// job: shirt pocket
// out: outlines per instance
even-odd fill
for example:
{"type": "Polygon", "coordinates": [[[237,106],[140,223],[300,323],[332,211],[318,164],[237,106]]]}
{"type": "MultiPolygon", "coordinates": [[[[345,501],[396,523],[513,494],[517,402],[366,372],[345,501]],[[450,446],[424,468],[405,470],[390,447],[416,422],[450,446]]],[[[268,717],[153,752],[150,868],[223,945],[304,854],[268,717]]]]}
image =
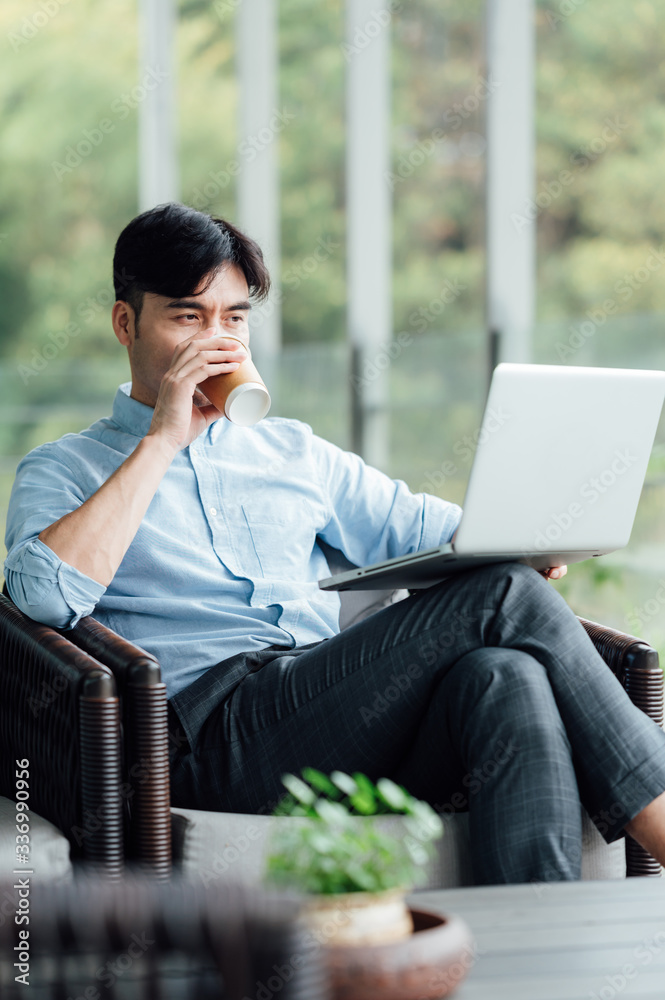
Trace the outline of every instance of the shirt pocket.
{"type": "Polygon", "coordinates": [[[250,505],[242,505],[242,512],[263,577],[272,580],[295,579],[308,580],[308,569],[316,537],[316,531],[313,507],[308,501],[300,500],[296,506],[268,511],[252,509],[250,505]]]}

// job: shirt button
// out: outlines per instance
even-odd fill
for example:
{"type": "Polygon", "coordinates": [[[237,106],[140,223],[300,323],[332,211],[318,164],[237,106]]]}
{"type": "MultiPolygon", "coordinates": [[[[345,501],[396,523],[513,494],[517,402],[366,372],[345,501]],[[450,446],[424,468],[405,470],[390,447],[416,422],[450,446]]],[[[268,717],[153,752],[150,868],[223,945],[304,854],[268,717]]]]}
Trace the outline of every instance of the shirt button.
{"type": "Polygon", "coordinates": [[[213,517],[217,515],[217,510],[215,507],[211,507],[210,509],[210,513],[213,517]]]}

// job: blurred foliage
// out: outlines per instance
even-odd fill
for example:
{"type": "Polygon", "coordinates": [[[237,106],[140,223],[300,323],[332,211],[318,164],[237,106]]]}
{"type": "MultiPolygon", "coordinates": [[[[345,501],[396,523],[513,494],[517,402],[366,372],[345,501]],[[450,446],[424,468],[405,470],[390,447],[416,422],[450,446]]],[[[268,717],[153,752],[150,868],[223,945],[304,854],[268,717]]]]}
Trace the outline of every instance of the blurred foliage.
{"type": "Polygon", "coordinates": [[[538,217],[538,296],[540,317],[577,316],[608,301],[616,304],[619,314],[665,310],[665,283],[659,273],[665,260],[647,262],[653,250],[665,250],[665,207],[660,184],[665,166],[665,72],[659,40],[665,26],[665,6],[642,0],[627,7],[618,0],[575,5],[541,0],[538,4],[538,72],[537,83],[538,191],[560,180],[562,170],[571,172],[572,178],[538,217]]]}
{"type": "Polygon", "coordinates": [[[135,213],[136,114],[122,98],[136,83],[136,11],[131,0],[120,0],[112,7],[93,4],[92,0],[61,6],[53,16],[16,0],[5,0],[0,11],[0,36],[3,52],[0,61],[0,104],[3,128],[0,149],[0,289],[3,293],[0,351],[28,365],[33,347],[41,350],[52,333],[55,337],[71,322],[79,329],[67,346],[68,356],[108,349],[114,338],[109,332],[112,245],[119,226],[135,213]],[[105,119],[113,129],[104,133],[99,126],[105,119]],[[75,150],[80,143],[84,157],[75,150]]]}
{"type": "Polygon", "coordinates": [[[292,774],[281,776],[287,791],[272,815],[305,818],[311,821],[297,824],[278,824],[272,829],[266,872],[268,880],[313,894],[335,894],[351,892],[381,892],[393,888],[408,889],[425,880],[426,866],[433,856],[433,842],[444,834],[442,819],[427,802],[415,799],[405,788],[386,778],[380,778],[376,784],[364,774],[335,771],[329,776],[309,766],[302,771],[302,778],[292,774]],[[398,838],[377,827],[371,817],[391,814],[403,815],[404,834],[398,838]]]}
{"type": "MultiPolygon", "coordinates": [[[[136,135],[138,92],[136,2],[53,4],[39,15],[19,0],[6,0],[0,11],[0,103],[3,119],[0,201],[0,292],[4,302],[0,350],[25,362],[71,322],[78,328],[67,347],[67,357],[115,352],[108,321],[110,255],[117,232],[136,211],[136,135]],[[99,130],[104,118],[111,125],[108,134],[99,130]]],[[[539,0],[537,7],[537,191],[544,205],[537,210],[539,316],[546,320],[580,315],[611,300],[618,313],[665,311],[665,283],[644,263],[663,240],[665,208],[659,184],[665,165],[665,70],[658,41],[665,27],[665,7],[644,0],[628,7],[620,0],[574,4],[539,0]]],[[[410,0],[393,14],[393,118],[391,183],[394,201],[394,308],[396,329],[461,331],[482,326],[484,251],[484,4],[479,0],[410,0]]],[[[345,68],[343,0],[279,0],[280,106],[295,116],[278,137],[282,175],[283,309],[285,341],[342,340],[345,328],[344,177],[345,68]],[[333,248],[310,274],[301,267],[323,239],[333,248]]],[[[235,182],[225,168],[236,156],[235,1],[180,0],[177,55],[182,200],[234,218],[235,182]]]]}

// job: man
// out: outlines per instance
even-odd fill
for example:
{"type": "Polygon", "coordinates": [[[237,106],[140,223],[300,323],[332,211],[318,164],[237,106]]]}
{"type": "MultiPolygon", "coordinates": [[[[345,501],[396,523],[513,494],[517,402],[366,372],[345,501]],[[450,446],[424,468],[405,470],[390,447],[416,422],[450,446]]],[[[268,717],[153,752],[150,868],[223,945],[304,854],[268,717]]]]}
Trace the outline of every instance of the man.
{"type": "Polygon", "coordinates": [[[178,805],[243,812],[261,811],[281,794],[280,774],[310,766],[390,776],[439,807],[469,808],[474,878],[485,883],[580,877],[580,800],[593,818],[602,816],[608,842],[628,831],[665,863],[665,734],[631,704],[571,612],[544,577],[519,564],[488,567],[430,588],[338,633],[338,596],[319,591],[316,581],[329,571],[318,541],[325,541],[361,565],[449,541],[459,521],[460,509],[433,496],[418,494],[323,440],[297,421],[271,417],[248,429],[233,425],[208,401],[200,387],[206,378],[235,370],[246,354],[234,337],[248,344],[250,300],[266,296],[270,280],[258,246],[228,223],[171,203],[140,215],[119,236],[114,261],[117,300],[111,313],[115,335],[128,351],[132,381],[116,395],[112,417],[32,451],[19,466],[10,504],[5,574],[10,595],[26,615],[65,628],[92,611],[99,619],[159,657],[167,684],[172,728],[184,733],[172,755],[172,795],[178,805]]]}

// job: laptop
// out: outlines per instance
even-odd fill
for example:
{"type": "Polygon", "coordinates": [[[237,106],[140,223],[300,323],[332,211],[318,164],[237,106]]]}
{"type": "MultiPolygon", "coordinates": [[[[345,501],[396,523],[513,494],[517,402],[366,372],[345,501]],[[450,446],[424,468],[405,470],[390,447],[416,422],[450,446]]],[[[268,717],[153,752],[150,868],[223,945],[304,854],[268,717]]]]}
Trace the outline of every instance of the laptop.
{"type": "Polygon", "coordinates": [[[347,571],[319,581],[322,590],[416,589],[430,586],[456,573],[494,562],[521,561],[539,570],[574,563],[622,548],[628,544],[665,396],[665,372],[661,371],[501,363],[494,371],[463,506],[463,515],[453,543],[347,571]]]}

